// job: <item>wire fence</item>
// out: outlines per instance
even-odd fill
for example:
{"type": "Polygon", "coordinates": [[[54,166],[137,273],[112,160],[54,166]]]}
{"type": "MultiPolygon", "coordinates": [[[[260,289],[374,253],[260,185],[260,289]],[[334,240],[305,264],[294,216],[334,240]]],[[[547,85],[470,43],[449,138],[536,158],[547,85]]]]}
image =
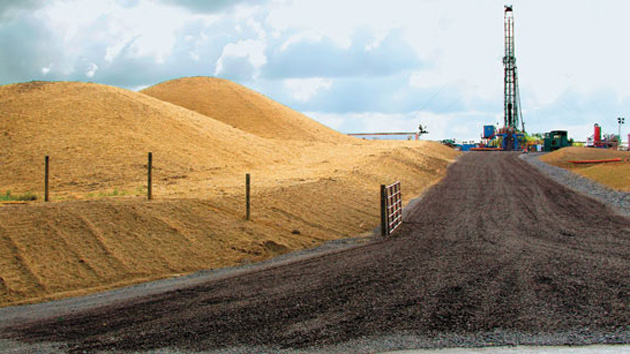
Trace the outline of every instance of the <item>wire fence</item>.
{"type": "MultiPolygon", "coordinates": [[[[390,185],[381,185],[381,231],[383,236],[390,236],[402,223],[403,215],[401,187],[401,183],[398,181],[390,185]]],[[[154,169],[152,152],[147,152],[147,162],[144,166],[146,169],[146,185],[142,186],[146,189],[146,197],[149,201],[154,198],[153,191],[153,171],[154,169]]],[[[50,165],[55,162],[49,156],[45,156],[44,163],[44,202],[49,202],[51,199],[50,186],[51,170],[50,165]]],[[[245,220],[251,220],[251,175],[247,172],[245,182],[245,220]]],[[[9,193],[7,193],[7,199],[9,199],[9,193]]]]}

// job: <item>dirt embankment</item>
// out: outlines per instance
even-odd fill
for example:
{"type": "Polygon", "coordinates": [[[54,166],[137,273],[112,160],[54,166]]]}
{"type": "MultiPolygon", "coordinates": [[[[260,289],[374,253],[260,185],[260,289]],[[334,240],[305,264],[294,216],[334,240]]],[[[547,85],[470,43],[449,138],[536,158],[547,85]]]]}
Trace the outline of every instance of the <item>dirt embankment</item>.
{"type": "MultiPolygon", "coordinates": [[[[293,250],[315,246],[328,240],[357,235],[369,231],[378,224],[378,185],[399,179],[403,182],[405,199],[412,198],[441,178],[457,153],[438,144],[421,142],[374,142],[345,137],[327,128],[318,132],[335,141],[270,139],[251,134],[209,117],[139,93],[97,84],[33,82],[0,87],[0,194],[10,190],[15,194],[31,191],[40,198],[36,203],[23,205],[0,205],[0,306],[80,294],[203,269],[228,266],[264,259],[293,250]],[[43,205],[43,155],[51,155],[51,204],[43,205]],[[153,151],[153,203],[142,200],[146,190],[146,154],[153,151]],[[252,174],[252,222],[245,222],[244,173],[252,174]]],[[[234,97],[211,91],[224,99],[233,98],[253,115],[268,106],[267,119],[273,119],[275,106],[259,95],[239,86],[240,94],[249,97],[246,105],[234,97]]],[[[292,111],[292,116],[301,121],[307,118],[292,111]]],[[[227,90],[236,85],[220,82],[227,90]]]]}
{"type": "MultiPolygon", "coordinates": [[[[203,199],[161,198],[148,202],[140,198],[106,198],[95,200],[0,206],[0,306],[82,294],[203,269],[230,266],[266,259],[289,251],[313,247],[329,240],[353,236],[370,231],[379,224],[378,183],[399,177],[403,182],[406,201],[433,183],[446,171],[447,160],[431,159],[430,168],[417,166],[412,159],[383,157],[378,163],[392,163],[386,174],[359,168],[334,177],[312,179],[307,174],[303,180],[280,180],[278,187],[261,187],[254,174],[252,202],[252,222],[245,221],[245,199],[242,191],[203,199]]],[[[406,154],[419,156],[418,163],[424,157],[412,149],[406,154]]]]}
{"type": "Polygon", "coordinates": [[[545,155],[540,158],[543,161],[552,165],[564,168],[590,179],[614,189],[628,192],[630,189],[630,162],[626,161],[630,156],[630,152],[595,148],[573,147],[567,147],[545,155]],[[573,164],[569,161],[576,160],[598,160],[613,159],[615,158],[621,158],[623,162],[617,162],[605,164],[573,164]]]}
{"type": "Polygon", "coordinates": [[[220,348],[259,346],[279,350],[290,348],[318,348],[359,338],[363,341],[397,333],[421,336],[427,346],[461,345],[462,338],[479,338],[471,345],[506,344],[558,344],[617,343],[630,341],[630,220],[614,213],[603,205],[552,182],[512,153],[470,153],[450,167],[448,176],[428,192],[422,202],[413,209],[400,232],[390,239],[350,250],[165,293],[159,295],[15,328],[2,334],[15,340],[57,342],[75,351],[172,349],[196,351],[220,348]]]}

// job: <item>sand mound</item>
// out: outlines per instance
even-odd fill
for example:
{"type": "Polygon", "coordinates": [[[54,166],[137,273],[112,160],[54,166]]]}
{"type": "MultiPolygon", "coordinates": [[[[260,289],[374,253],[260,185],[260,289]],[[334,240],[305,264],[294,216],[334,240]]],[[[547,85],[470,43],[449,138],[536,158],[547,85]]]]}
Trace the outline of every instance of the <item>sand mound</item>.
{"type": "Polygon", "coordinates": [[[267,163],[282,149],[277,145],[196,113],[158,100],[142,94],[104,85],[68,82],[31,82],[0,87],[0,179],[5,189],[38,191],[42,189],[44,155],[50,155],[53,180],[56,188],[70,187],[75,190],[84,187],[94,189],[95,185],[115,181],[122,182],[145,181],[147,151],[154,152],[154,165],[159,178],[186,178],[186,174],[201,171],[213,171],[267,163]]]}
{"type": "Polygon", "coordinates": [[[602,164],[573,164],[568,161],[575,160],[598,160],[620,158],[624,160],[630,158],[630,153],[626,151],[620,151],[605,149],[577,147],[567,147],[545,155],[540,158],[543,161],[556,166],[568,169],[578,174],[614,189],[625,191],[630,191],[630,163],[625,162],[602,164]]]}
{"type": "Polygon", "coordinates": [[[233,82],[224,79],[205,77],[191,77],[164,82],[141,91],[145,94],[174,104],[213,118],[232,126],[258,136],[275,139],[329,142],[347,142],[353,139],[331,129],[297,112],[254,91],[233,82]]]}
{"type": "MultiPolygon", "coordinates": [[[[368,233],[379,224],[379,184],[402,180],[404,201],[416,196],[445,175],[447,166],[459,153],[438,143],[407,141],[366,141],[345,137],[262,97],[261,110],[267,112],[271,106],[287,112],[280,133],[299,128],[312,134],[305,140],[268,139],[251,134],[209,117],[143,94],[97,84],[32,82],[0,86],[0,194],[11,189],[15,194],[31,191],[42,197],[44,155],[51,155],[51,203],[5,205],[0,202],[0,306],[95,291],[202,269],[221,267],[265,259],[277,254],[318,245],[325,241],[368,233]],[[146,202],[141,189],[146,186],[146,154],[149,150],[154,153],[154,201],[146,202]],[[252,222],[244,221],[244,175],[252,173],[252,222]]],[[[263,97],[227,82],[217,80],[217,86],[233,86],[249,95],[263,97]]]]}

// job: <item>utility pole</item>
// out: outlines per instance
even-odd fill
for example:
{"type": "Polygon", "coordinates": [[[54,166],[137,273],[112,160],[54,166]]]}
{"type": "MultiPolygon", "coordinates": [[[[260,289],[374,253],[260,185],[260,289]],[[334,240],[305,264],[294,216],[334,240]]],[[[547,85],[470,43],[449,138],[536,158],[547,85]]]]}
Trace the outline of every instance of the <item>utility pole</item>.
{"type": "MultiPolygon", "coordinates": [[[[624,117],[621,117],[617,118],[617,123],[619,123],[619,134],[616,135],[619,137],[618,146],[621,146],[621,126],[622,124],[626,124],[626,120],[624,117]]],[[[630,140],[628,143],[629,147],[630,145],[630,140]]]]}

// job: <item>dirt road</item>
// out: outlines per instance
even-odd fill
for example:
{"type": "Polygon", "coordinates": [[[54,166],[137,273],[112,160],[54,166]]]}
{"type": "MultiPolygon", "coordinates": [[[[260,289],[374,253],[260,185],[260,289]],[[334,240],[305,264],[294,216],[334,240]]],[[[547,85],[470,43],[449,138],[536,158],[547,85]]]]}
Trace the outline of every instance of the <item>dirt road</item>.
{"type": "Polygon", "coordinates": [[[430,345],[459,345],[454,338],[477,337],[485,345],[479,333],[495,333],[497,338],[534,338],[559,336],[560,342],[575,343],[603,342],[612,343],[627,342],[630,329],[630,219],[619,216],[602,204],[575,193],[547,179],[512,153],[469,153],[451,166],[447,177],[428,192],[409,214],[401,231],[389,239],[339,252],[197,285],[89,311],[1,330],[0,337],[27,342],[59,342],[71,350],[146,350],[164,348],[195,351],[222,348],[241,348],[262,347],[279,349],[320,348],[341,343],[398,334],[423,336],[430,345]]]}

